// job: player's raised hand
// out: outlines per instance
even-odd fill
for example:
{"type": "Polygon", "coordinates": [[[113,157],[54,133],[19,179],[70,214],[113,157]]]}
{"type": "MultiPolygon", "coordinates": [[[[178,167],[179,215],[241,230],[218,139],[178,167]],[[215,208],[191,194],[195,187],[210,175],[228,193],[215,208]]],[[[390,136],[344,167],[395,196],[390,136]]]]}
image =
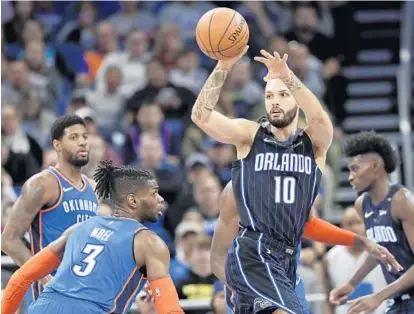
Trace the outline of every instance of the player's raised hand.
{"type": "Polygon", "coordinates": [[[334,289],[330,292],[329,299],[330,302],[335,305],[341,305],[345,303],[348,298],[353,292],[355,288],[355,287],[348,283],[334,289]]]}
{"type": "Polygon", "coordinates": [[[265,50],[262,49],[260,52],[262,55],[262,57],[255,57],[254,60],[258,62],[263,63],[267,67],[269,72],[264,79],[267,83],[268,80],[275,79],[285,76],[289,75],[290,70],[287,64],[288,56],[287,54],[284,54],[283,58],[280,57],[279,53],[275,51],[273,55],[265,50]]]}
{"type": "Polygon", "coordinates": [[[242,52],[240,54],[233,58],[228,60],[219,60],[218,63],[218,67],[225,70],[230,70],[235,63],[239,60],[245,55],[249,48],[249,47],[247,44],[246,46],[242,52]]]}
{"type": "Polygon", "coordinates": [[[398,271],[404,270],[403,269],[403,268],[398,262],[392,254],[384,247],[380,245],[373,241],[366,239],[368,240],[364,241],[364,246],[365,250],[375,257],[375,258],[381,262],[386,266],[389,271],[393,268],[398,271]]]}

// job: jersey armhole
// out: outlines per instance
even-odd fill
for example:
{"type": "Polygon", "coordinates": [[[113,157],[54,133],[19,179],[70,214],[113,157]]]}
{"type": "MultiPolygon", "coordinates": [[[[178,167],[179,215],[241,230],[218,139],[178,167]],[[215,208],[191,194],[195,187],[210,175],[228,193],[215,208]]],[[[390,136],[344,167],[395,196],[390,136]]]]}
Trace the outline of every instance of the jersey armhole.
{"type": "Polygon", "coordinates": [[[265,127],[260,124],[259,123],[259,127],[257,130],[253,139],[253,141],[249,151],[247,155],[243,158],[234,160],[231,165],[232,165],[232,168],[237,168],[240,164],[241,161],[247,159],[250,155],[252,151],[254,144],[259,137],[259,134],[263,132],[266,132],[265,129],[266,131],[265,127]]]}
{"type": "Polygon", "coordinates": [[[44,204],[46,205],[42,207],[40,211],[43,213],[51,211],[57,208],[60,204],[62,200],[63,196],[63,188],[59,179],[56,174],[51,171],[47,169],[45,171],[53,175],[56,180],[58,184],[59,194],[56,200],[51,204],[44,204]]]}

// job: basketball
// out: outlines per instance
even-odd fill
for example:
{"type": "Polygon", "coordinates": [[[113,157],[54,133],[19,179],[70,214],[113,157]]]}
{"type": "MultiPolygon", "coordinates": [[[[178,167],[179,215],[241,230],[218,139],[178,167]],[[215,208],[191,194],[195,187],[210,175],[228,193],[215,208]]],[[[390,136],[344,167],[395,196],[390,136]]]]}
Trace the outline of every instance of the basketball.
{"type": "Polygon", "coordinates": [[[196,38],[199,48],[209,57],[216,60],[227,60],[237,56],[241,53],[247,44],[249,37],[249,28],[243,16],[233,9],[221,7],[213,9],[205,13],[200,19],[196,28],[196,38]]]}

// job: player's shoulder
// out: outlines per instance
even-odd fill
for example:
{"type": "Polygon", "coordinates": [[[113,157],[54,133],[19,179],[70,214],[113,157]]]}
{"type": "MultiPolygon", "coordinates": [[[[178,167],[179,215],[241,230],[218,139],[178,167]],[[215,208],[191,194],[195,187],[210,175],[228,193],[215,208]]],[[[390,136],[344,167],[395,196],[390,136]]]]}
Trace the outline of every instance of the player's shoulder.
{"type": "Polygon", "coordinates": [[[407,188],[403,186],[402,185],[394,195],[391,203],[399,206],[414,206],[414,193],[407,188]]]}
{"type": "Polygon", "coordinates": [[[22,193],[29,193],[33,190],[39,191],[41,190],[47,194],[58,192],[59,186],[58,179],[50,172],[44,170],[30,177],[24,184],[22,189],[22,193]]]}
{"type": "Polygon", "coordinates": [[[145,227],[143,227],[135,232],[134,241],[134,247],[136,252],[138,251],[146,254],[157,255],[163,255],[168,254],[169,256],[169,251],[168,247],[164,241],[156,233],[145,227]]]}

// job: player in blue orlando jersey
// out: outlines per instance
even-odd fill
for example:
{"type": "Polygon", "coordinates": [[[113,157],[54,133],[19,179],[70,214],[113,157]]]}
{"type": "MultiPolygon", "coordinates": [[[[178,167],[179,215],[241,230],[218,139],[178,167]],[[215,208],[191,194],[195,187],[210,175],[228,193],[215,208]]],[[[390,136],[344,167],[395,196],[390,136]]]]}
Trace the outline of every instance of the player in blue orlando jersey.
{"type": "Polygon", "coordinates": [[[159,188],[153,176],[147,171],[130,166],[114,167],[110,161],[103,161],[94,176],[97,181],[97,191],[100,197],[109,198],[114,202],[115,212],[113,216],[98,216],[68,229],[62,236],[29,260],[13,275],[4,293],[2,303],[2,314],[13,314],[25,291],[30,284],[56,268],[60,264],[54,279],[44,289],[37,301],[30,306],[29,314],[57,313],[62,314],[85,313],[92,314],[115,313],[127,313],[137,294],[148,280],[159,314],[175,314],[184,313],[180,307],[177,293],[169,274],[169,251],[165,243],[154,233],[141,224],[145,222],[156,222],[161,214],[163,199],[158,193],[159,188]]]}
{"type": "MultiPolygon", "coordinates": [[[[381,266],[388,286],[376,294],[350,301],[352,305],[349,310],[349,314],[369,313],[373,311],[385,300],[389,299],[389,306],[385,312],[389,314],[414,314],[414,196],[413,192],[399,184],[391,185],[388,174],[394,171],[397,165],[396,156],[389,141],[381,135],[374,132],[362,132],[352,137],[346,144],[345,153],[349,158],[348,165],[350,172],[349,181],[360,196],[355,203],[355,207],[364,221],[367,236],[387,248],[397,259],[401,264],[404,270],[398,271],[381,266]]],[[[379,263],[370,256],[354,275],[347,284],[333,290],[330,295],[331,302],[335,304],[343,304],[361,281],[379,263]]]]}
{"type": "MultiPolygon", "coordinates": [[[[68,115],[58,118],[51,127],[51,136],[53,147],[58,156],[58,162],[56,166],[47,169],[33,176],[23,185],[21,194],[15,203],[2,235],[2,250],[13,259],[18,266],[22,265],[33,255],[61,236],[63,232],[71,226],[97,214],[98,201],[94,192],[94,183],[81,174],[81,167],[88,163],[89,155],[88,135],[83,119],[75,115],[68,115]],[[31,250],[26,247],[22,239],[28,229],[30,234],[31,250]]],[[[41,283],[46,283],[52,277],[48,276],[39,282],[35,282],[28,294],[26,300],[27,306],[37,298],[42,288],[41,283]]]]}
{"type": "MultiPolygon", "coordinates": [[[[236,203],[231,182],[229,182],[224,189],[220,196],[219,203],[219,219],[216,226],[213,238],[211,254],[211,266],[214,273],[222,282],[226,283],[225,272],[225,267],[227,255],[232,242],[236,238],[239,228],[239,218],[236,203]]],[[[313,217],[305,224],[304,237],[331,245],[336,245],[357,246],[362,247],[367,251],[375,256],[385,255],[385,259],[381,257],[383,262],[387,265],[395,267],[400,266],[390,254],[384,249],[373,241],[359,236],[353,233],[335,226],[317,217],[313,217]]],[[[307,305],[304,286],[303,282],[297,274],[295,291],[305,314],[310,312],[307,305]]],[[[226,288],[226,299],[230,313],[234,306],[229,297],[232,293],[226,288]]],[[[300,244],[296,256],[296,262],[298,262],[300,257],[300,244]]]]}

